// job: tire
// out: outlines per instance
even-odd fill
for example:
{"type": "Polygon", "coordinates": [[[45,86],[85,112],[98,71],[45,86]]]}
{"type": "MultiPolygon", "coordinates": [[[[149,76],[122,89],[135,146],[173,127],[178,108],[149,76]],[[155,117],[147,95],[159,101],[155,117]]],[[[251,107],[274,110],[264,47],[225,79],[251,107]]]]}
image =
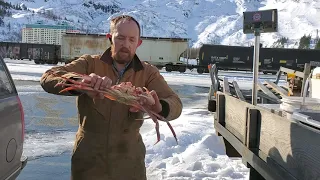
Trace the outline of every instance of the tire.
{"type": "Polygon", "coordinates": [[[204,69],[200,68],[197,68],[197,73],[199,74],[203,74],[204,73],[204,69]]]}
{"type": "Polygon", "coordinates": [[[180,66],[179,68],[179,72],[182,73],[186,72],[186,67],[184,66],[180,66]]]}
{"type": "Polygon", "coordinates": [[[167,72],[171,72],[172,70],[172,66],[166,66],[165,69],[167,72]]]}

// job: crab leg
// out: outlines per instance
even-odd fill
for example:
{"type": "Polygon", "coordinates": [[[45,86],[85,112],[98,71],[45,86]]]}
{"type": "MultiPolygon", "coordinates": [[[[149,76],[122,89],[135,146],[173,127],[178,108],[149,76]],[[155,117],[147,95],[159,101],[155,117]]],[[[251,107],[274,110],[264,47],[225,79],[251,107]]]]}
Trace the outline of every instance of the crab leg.
{"type": "MultiPolygon", "coordinates": [[[[178,141],[176,135],[176,134],[172,126],[169,122],[169,121],[164,118],[156,113],[152,111],[148,111],[151,113],[152,113],[152,116],[153,114],[156,118],[157,120],[157,118],[161,120],[162,121],[166,122],[172,133],[178,145],[178,141]]],[[[136,119],[139,120],[141,119],[136,119]]]]}
{"type": "Polygon", "coordinates": [[[169,122],[166,122],[172,133],[178,145],[178,141],[176,135],[176,134],[173,128],[169,122]]]}
{"type": "MultiPolygon", "coordinates": [[[[83,82],[68,78],[60,76],[63,79],[71,83],[58,83],[54,86],[66,86],[68,87],[60,91],[60,93],[67,91],[74,90],[78,90],[98,92],[103,94],[107,98],[114,101],[134,107],[146,113],[150,116],[149,118],[153,120],[155,124],[155,127],[157,135],[157,139],[156,144],[160,141],[160,137],[159,124],[158,119],[162,121],[166,122],[172,133],[178,145],[176,134],[169,121],[160,115],[139,104],[137,100],[142,96],[148,99],[152,102],[154,101],[148,89],[144,87],[145,92],[143,92],[141,88],[137,88],[130,83],[125,83],[117,85],[107,89],[101,90],[96,90],[89,84],[83,82]]],[[[76,78],[85,79],[89,79],[88,75],[76,73],[75,71],[71,73],[79,77],[74,77],[76,78]]],[[[55,76],[59,76],[59,74],[59,72],[49,72],[55,76]]],[[[143,120],[148,118],[136,119],[139,120],[143,120]]]]}

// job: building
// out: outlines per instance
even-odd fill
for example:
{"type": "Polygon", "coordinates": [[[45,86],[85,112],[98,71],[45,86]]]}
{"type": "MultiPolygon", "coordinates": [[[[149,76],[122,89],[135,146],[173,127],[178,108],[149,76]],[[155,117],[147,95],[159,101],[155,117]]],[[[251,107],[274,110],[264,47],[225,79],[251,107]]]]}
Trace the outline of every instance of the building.
{"type": "Polygon", "coordinates": [[[51,44],[61,45],[61,41],[62,35],[68,32],[78,33],[81,32],[77,30],[65,23],[63,23],[59,25],[46,25],[41,22],[37,22],[36,24],[27,24],[22,30],[22,42],[27,43],[51,44]]]}

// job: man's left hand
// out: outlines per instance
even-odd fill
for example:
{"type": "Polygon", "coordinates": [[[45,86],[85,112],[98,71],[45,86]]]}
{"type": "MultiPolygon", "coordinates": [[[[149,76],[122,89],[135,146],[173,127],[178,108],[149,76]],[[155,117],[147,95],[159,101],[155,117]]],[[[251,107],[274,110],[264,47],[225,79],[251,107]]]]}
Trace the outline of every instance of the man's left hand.
{"type": "MultiPolygon", "coordinates": [[[[150,93],[154,99],[155,101],[155,103],[153,104],[144,97],[142,97],[139,99],[140,105],[145,106],[149,107],[148,108],[156,113],[160,113],[162,110],[162,106],[160,102],[156,92],[153,90],[151,91],[150,92],[150,93]]],[[[134,107],[131,107],[130,110],[132,112],[137,112],[140,110],[134,107]]]]}

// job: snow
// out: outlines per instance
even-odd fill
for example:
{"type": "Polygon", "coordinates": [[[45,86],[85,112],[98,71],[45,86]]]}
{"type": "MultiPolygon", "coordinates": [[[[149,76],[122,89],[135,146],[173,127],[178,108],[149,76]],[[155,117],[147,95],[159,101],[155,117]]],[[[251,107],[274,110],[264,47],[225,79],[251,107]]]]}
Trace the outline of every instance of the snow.
{"type": "MultiPolygon", "coordinates": [[[[207,111],[207,95],[210,85],[209,74],[203,74],[200,75],[195,72],[179,73],[168,73],[161,70],[161,73],[167,81],[170,86],[178,93],[184,104],[182,115],[171,123],[177,135],[178,141],[177,145],[169,128],[166,123],[160,122],[161,141],[155,145],[156,139],[156,132],[154,127],[154,123],[150,120],[146,120],[141,130],[141,133],[146,146],[146,163],[148,178],[153,179],[180,180],[181,179],[208,180],[223,179],[228,180],[234,179],[241,180],[248,179],[248,170],[242,163],[241,159],[233,159],[226,156],[222,139],[216,135],[214,128],[213,119],[214,113],[207,111]]],[[[43,72],[54,66],[48,65],[36,65],[33,61],[23,60],[12,60],[6,59],[5,61],[14,80],[21,80],[27,84],[16,86],[24,107],[26,127],[26,138],[24,148],[24,154],[28,156],[30,161],[38,158],[58,156],[64,153],[71,153],[73,146],[77,124],[77,117],[74,97],[59,96],[46,93],[42,89],[38,83],[43,72]],[[33,81],[34,86],[26,81],[33,81]]],[[[239,86],[250,88],[252,83],[252,77],[251,73],[245,72],[222,72],[219,74],[238,81],[239,86]]],[[[264,75],[261,80],[275,78],[275,76],[268,75],[264,75]]]]}
{"type": "Polygon", "coordinates": [[[287,46],[297,48],[301,36],[310,34],[314,40],[320,27],[320,1],[316,0],[301,0],[297,1],[285,0],[198,0],[181,0],[177,1],[167,0],[147,0],[141,1],[127,0],[107,1],[97,0],[94,4],[111,5],[115,5],[119,6],[116,13],[112,14],[103,12],[101,9],[95,10],[91,4],[90,8],[83,5],[88,0],[82,0],[78,1],[50,0],[46,2],[42,0],[27,1],[21,0],[11,0],[11,4],[24,4],[31,11],[21,10],[12,10],[12,16],[4,18],[5,26],[0,27],[0,40],[4,41],[16,38],[21,38],[21,29],[24,24],[29,23],[34,23],[41,20],[49,24],[56,24],[59,22],[66,21],[71,25],[84,30],[88,27],[89,33],[106,33],[109,29],[109,19],[120,14],[128,14],[134,16],[141,24],[144,36],[169,37],[184,37],[191,38],[191,45],[197,47],[205,43],[213,44],[236,45],[241,45],[245,46],[252,45],[254,41],[253,35],[247,35],[243,34],[242,29],[243,20],[242,13],[245,11],[252,11],[270,9],[278,9],[279,32],[273,33],[266,33],[261,35],[261,41],[265,46],[269,47],[281,37],[285,37],[289,38],[289,42],[287,46]],[[52,10],[53,14],[62,18],[59,20],[53,20],[41,14],[44,10],[52,10]],[[7,27],[10,22],[11,28],[7,27]],[[35,12],[33,15],[32,10],[35,12]]]}
{"type": "MultiPolygon", "coordinates": [[[[54,65],[38,65],[31,61],[21,61],[6,59],[7,65],[10,70],[13,79],[18,80],[40,81],[41,75],[47,70],[54,65]]],[[[178,85],[183,82],[185,85],[189,85],[203,87],[210,87],[211,83],[209,74],[198,74],[194,69],[193,71],[187,70],[186,73],[174,72],[169,73],[164,70],[160,70],[161,74],[164,76],[168,83],[174,85],[178,85]]],[[[227,77],[231,81],[237,81],[240,87],[245,89],[250,88],[253,80],[251,72],[224,71],[219,71],[219,78],[227,77]]],[[[274,75],[262,75],[260,72],[261,78],[260,76],[260,81],[275,79],[274,75]]],[[[190,63],[193,63],[192,59],[190,63]]],[[[59,63],[58,65],[64,65],[59,63]]],[[[282,81],[279,82],[282,83],[282,81]]]]}

